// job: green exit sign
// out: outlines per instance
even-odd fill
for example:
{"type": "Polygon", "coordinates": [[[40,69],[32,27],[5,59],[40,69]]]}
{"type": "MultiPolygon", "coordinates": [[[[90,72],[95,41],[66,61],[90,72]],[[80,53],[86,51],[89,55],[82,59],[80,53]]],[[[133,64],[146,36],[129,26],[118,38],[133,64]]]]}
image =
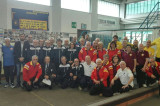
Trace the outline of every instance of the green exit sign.
{"type": "Polygon", "coordinates": [[[72,22],[71,26],[73,27],[71,28],[77,28],[77,23],[76,22],[72,22]]]}

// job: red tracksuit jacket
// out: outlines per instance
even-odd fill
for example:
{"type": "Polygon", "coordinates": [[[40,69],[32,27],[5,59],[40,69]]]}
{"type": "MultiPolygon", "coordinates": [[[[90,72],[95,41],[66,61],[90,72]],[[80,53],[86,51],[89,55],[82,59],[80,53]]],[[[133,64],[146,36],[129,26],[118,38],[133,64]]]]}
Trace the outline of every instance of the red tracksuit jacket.
{"type": "MultiPolygon", "coordinates": [[[[99,75],[100,79],[103,79],[103,84],[106,88],[107,86],[107,79],[109,75],[109,74],[108,70],[104,67],[102,66],[100,70],[99,71],[99,75]]],[[[97,68],[96,68],[92,71],[91,78],[93,80],[95,80],[93,79],[98,80],[97,73],[97,68]]]]}
{"type": "Polygon", "coordinates": [[[97,50],[97,58],[101,58],[99,59],[103,60],[103,55],[104,55],[108,52],[104,49],[100,50],[97,50]]]}
{"type": "MultiPolygon", "coordinates": [[[[151,77],[151,76],[153,73],[152,66],[149,65],[146,69],[146,72],[149,77],[151,77]]],[[[159,77],[160,75],[160,62],[155,62],[156,66],[155,65],[156,71],[158,71],[159,77]]],[[[160,80],[160,79],[159,78],[159,80],[160,80]]]]}
{"type": "Polygon", "coordinates": [[[97,58],[97,54],[95,50],[91,47],[89,51],[88,52],[86,47],[85,47],[81,49],[78,56],[80,61],[84,60],[85,62],[85,58],[88,54],[91,58],[92,59],[90,60],[95,62],[97,58]]]}
{"type": "Polygon", "coordinates": [[[114,77],[113,73],[113,69],[112,65],[109,61],[103,66],[108,70],[109,74],[109,80],[111,83],[111,81],[114,77]]]}
{"type": "Polygon", "coordinates": [[[38,78],[39,80],[39,78],[42,74],[42,71],[41,66],[38,62],[35,67],[34,65],[33,67],[32,61],[27,63],[26,63],[23,69],[23,80],[27,82],[29,81],[34,77],[38,78]]]}
{"type": "Polygon", "coordinates": [[[112,61],[112,57],[116,55],[120,57],[118,58],[121,58],[121,53],[119,49],[112,50],[108,49],[107,52],[109,56],[109,61],[111,62],[112,61]]]}

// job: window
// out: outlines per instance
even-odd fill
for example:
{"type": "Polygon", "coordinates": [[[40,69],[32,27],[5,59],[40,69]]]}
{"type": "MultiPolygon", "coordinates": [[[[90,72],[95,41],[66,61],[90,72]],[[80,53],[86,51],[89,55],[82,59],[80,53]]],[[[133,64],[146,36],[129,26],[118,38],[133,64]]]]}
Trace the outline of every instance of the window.
{"type": "Polygon", "coordinates": [[[141,43],[148,40],[149,36],[153,34],[152,31],[141,31],[143,32],[137,31],[132,31],[134,32],[130,31],[127,31],[125,34],[125,35],[128,39],[130,43],[133,43],[135,39],[139,41],[139,43],[141,43]]]}
{"type": "MultiPolygon", "coordinates": [[[[147,13],[151,12],[155,5],[159,2],[160,2],[160,0],[145,0],[147,1],[142,1],[135,3],[130,3],[126,5],[126,16],[128,16],[138,14],[147,13]]],[[[157,8],[155,8],[154,10],[155,12],[157,8]]]]}
{"type": "Polygon", "coordinates": [[[90,0],[61,0],[61,8],[63,8],[73,10],[85,12],[90,12],[90,0]]]}
{"type": "Polygon", "coordinates": [[[50,0],[18,0],[16,1],[21,1],[26,2],[38,4],[50,6],[50,0]]]}
{"type": "Polygon", "coordinates": [[[111,3],[104,1],[99,0],[98,3],[98,14],[110,16],[119,17],[119,5],[117,4],[111,3]]]}

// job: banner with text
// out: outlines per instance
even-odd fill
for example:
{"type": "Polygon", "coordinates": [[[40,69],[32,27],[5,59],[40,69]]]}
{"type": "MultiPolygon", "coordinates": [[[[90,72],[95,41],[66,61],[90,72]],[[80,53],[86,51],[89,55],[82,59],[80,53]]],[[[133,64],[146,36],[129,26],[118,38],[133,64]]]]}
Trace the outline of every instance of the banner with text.
{"type": "Polygon", "coordinates": [[[12,8],[12,29],[18,29],[33,30],[49,30],[48,25],[48,18],[49,14],[48,12],[44,12],[29,10],[18,9],[12,8]]]}

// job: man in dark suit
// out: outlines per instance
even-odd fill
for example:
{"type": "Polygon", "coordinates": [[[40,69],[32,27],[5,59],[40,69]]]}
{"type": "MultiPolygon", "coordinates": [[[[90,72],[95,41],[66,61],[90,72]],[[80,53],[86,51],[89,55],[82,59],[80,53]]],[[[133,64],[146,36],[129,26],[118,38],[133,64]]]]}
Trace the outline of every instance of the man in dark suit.
{"type": "Polygon", "coordinates": [[[44,60],[44,64],[42,64],[42,71],[41,82],[42,80],[41,86],[46,86],[50,88],[51,89],[52,89],[53,83],[57,82],[56,81],[57,74],[54,64],[50,62],[50,57],[48,56],[46,56],[44,60]],[[47,85],[43,80],[47,80],[51,81],[51,85],[47,85]]]}
{"type": "Polygon", "coordinates": [[[24,49],[24,45],[25,35],[24,34],[20,34],[19,37],[20,37],[20,41],[15,42],[14,49],[14,58],[17,71],[17,85],[15,86],[20,87],[21,86],[20,75],[21,69],[21,65],[24,65],[24,56],[25,54],[24,49]]]}
{"type": "Polygon", "coordinates": [[[28,57],[27,59],[27,51],[30,50],[30,46],[34,44],[33,43],[32,35],[28,35],[28,39],[24,42],[24,62],[26,63],[30,61],[28,57]]]}

